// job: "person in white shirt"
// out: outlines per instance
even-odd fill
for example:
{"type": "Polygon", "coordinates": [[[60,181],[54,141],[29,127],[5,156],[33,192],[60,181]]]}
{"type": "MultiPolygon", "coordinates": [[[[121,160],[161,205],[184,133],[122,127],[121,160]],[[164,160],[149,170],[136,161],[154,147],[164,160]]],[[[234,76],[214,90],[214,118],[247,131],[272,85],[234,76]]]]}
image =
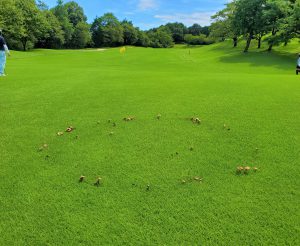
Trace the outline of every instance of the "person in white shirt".
{"type": "Polygon", "coordinates": [[[5,40],[3,36],[2,37],[2,32],[0,29],[0,76],[5,76],[5,72],[6,58],[6,54],[10,55],[10,53],[5,40]]]}

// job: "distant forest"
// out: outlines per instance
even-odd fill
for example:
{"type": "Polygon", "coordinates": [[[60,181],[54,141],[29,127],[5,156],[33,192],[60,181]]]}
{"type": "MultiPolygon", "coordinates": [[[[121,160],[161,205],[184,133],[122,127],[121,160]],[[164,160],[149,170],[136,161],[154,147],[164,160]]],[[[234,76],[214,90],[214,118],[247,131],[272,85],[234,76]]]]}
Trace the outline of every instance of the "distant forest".
{"type": "Polygon", "coordinates": [[[23,50],[34,48],[63,49],[77,49],[93,47],[114,47],[126,45],[159,48],[169,48],[175,44],[206,45],[232,38],[234,48],[238,45],[238,40],[246,39],[245,53],[249,48],[252,40],[257,40],[259,49],[263,38],[269,45],[268,51],[271,51],[274,45],[283,44],[287,45],[291,39],[300,37],[300,0],[235,0],[225,5],[224,9],[212,16],[212,25],[203,27],[196,23],[188,28],[182,23],[170,23],[145,31],[141,30],[128,20],[119,21],[113,13],[107,13],[100,17],[96,17],[92,23],[87,23],[87,18],[82,7],[73,1],[64,3],[62,0],[58,0],[56,7],[50,8],[42,1],[26,0],[0,0],[0,26],[9,45],[12,49],[23,50]]]}

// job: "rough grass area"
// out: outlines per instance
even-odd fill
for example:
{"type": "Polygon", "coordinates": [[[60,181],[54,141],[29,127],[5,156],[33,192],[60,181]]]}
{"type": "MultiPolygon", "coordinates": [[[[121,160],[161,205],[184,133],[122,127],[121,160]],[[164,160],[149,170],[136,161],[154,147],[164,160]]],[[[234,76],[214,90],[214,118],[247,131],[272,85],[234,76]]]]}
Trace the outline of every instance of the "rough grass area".
{"type": "Polygon", "coordinates": [[[298,43],[291,44],[291,54],[282,51],[288,49],[283,47],[272,53],[253,51],[247,54],[241,53],[242,47],[234,50],[229,42],[210,46],[195,48],[179,46],[173,49],[128,48],[126,54],[121,55],[118,49],[109,49],[102,52],[38,50],[24,53],[14,52],[8,62],[7,77],[0,79],[0,232],[2,245],[280,245],[299,245],[300,159],[300,77],[295,75],[295,55],[298,43]],[[246,174],[235,174],[238,166],[258,167],[257,173],[251,170],[246,174]],[[190,117],[201,118],[201,124],[192,123],[190,117]],[[102,178],[99,188],[94,185],[98,176],[102,178]],[[70,126],[77,128],[69,133],[64,131],[70,126]],[[124,121],[123,117],[136,117],[131,121],[124,121]],[[87,176],[82,183],[78,182],[81,175],[87,176]],[[61,137],[57,132],[65,132],[61,137]]]}

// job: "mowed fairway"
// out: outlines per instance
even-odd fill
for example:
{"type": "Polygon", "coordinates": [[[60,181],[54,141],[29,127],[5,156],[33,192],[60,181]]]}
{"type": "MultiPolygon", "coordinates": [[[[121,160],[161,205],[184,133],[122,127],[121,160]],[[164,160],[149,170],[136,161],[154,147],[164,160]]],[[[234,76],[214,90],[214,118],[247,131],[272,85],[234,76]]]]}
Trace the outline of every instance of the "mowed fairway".
{"type": "Polygon", "coordinates": [[[172,49],[128,48],[126,54],[121,55],[118,48],[101,51],[62,51],[38,50],[24,53],[15,51],[8,62],[7,77],[0,79],[0,225],[1,245],[255,245],[299,245],[300,159],[300,77],[295,75],[295,56],[277,52],[271,53],[252,51],[248,54],[232,49],[230,43],[196,48],[177,47],[172,49]],[[236,175],[236,166],[247,166],[260,168],[257,172],[250,171],[248,175],[236,175]],[[57,132],[64,131],[70,125],[77,128],[72,132],[57,137],[57,132]],[[199,117],[202,121],[201,125],[192,124],[190,117],[199,117]],[[100,188],[93,185],[99,175],[103,179],[100,188]],[[136,116],[135,121],[125,122],[123,117],[136,116]],[[204,179],[201,183],[193,180],[196,175],[204,179]],[[83,183],[78,182],[80,175],[87,176],[83,183]],[[49,146],[42,151],[37,150],[44,144],[49,146]],[[156,119],[157,114],[161,114],[160,120],[156,119]]]}

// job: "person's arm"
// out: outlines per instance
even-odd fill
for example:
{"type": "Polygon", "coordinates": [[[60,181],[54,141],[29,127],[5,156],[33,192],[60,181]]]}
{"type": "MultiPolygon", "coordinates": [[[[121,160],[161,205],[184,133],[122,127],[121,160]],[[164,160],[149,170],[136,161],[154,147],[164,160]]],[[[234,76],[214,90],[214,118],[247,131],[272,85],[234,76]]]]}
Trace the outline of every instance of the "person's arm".
{"type": "Polygon", "coordinates": [[[4,48],[6,53],[9,55],[10,55],[10,52],[7,45],[5,44],[4,43],[4,48]]]}
{"type": "Polygon", "coordinates": [[[6,43],[5,39],[2,37],[1,36],[2,40],[4,49],[6,53],[6,54],[10,55],[10,52],[6,43]]]}

